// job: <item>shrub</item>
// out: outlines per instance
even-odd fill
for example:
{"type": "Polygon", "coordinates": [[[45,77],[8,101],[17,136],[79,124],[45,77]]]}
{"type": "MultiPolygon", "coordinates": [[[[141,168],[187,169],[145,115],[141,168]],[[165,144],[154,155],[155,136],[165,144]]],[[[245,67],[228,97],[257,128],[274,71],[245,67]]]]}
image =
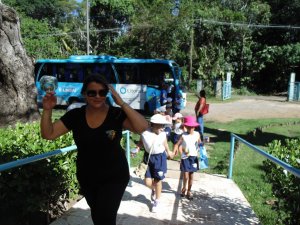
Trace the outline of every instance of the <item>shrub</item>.
{"type": "MultiPolygon", "coordinates": [[[[283,219],[283,224],[300,224],[300,179],[294,175],[290,173],[285,170],[280,166],[274,163],[267,159],[264,163],[267,174],[267,178],[272,184],[274,193],[279,200],[277,207],[282,210],[286,213],[283,219]]],[[[272,155],[296,168],[300,168],[299,160],[300,158],[300,139],[293,139],[289,140],[287,139],[284,144],[277,140],[269,144],[269,153],[272,155]]]]}
{"type": "MultiPolygon", "coordinates": [[[[78,192],[78,186],[76,176],[76,164],[75,166],[76,151],[62,154],[25,165],[0,172],[0,201],[6,204],[0,204],[0,211],[1,213],[14,211],[24,219],[24,225],[28,216],[38,212],[42,212],[46,214],[49,222],[50,217],[55,217],[61,213],[67,200],[74,197],[78,192]]],[[[0,164],[40,154],[72,145],[74,145],[72,135],[69,133],[61,137],[54,141],[48,141],[41,138],[38,123],[31,124],[18,124],[14,127],[10,127],[0,131],[0,164]]]]}

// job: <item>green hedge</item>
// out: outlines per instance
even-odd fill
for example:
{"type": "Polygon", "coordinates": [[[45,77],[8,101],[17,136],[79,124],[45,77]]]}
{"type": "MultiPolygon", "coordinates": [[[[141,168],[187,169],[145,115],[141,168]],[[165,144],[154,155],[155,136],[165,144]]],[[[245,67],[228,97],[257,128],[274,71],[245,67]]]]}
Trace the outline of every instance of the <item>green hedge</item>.
{"type": "MultiPolygon", "coordinates": [[[[268,181],[272,183],[274,193],[278,200],[275,206],[281,212],[285,212],[281,216],[282,220],[280,224],[290,225],[295,224],[300,224],[300,178],[299,178],[283,169],[282,167],[274,163],[269,160],[265,160],[264,164],[267,174],[268,181]]],[[[284,144],[277,140],[269,144],[269,148],[268,152],[272,155],[296,168],[300,168],[300,139],[286,139],[284,144]]]]}
{"type": "MultiPolygon", "coordinates": [[[[78,193],[78,185],[76,177],[76,166],[75,162],[77,151],[56,155],[55,156],[15,168],[0,172],[0,202],[5,203],[0,205],[0,213],[11,212],[16,212],[20,218],[24,219],[22,224],[26,224],[26,218],[31,215],[37,212],[42,212],[48,217],[47,222],[53,217],[58,216],[65,208],[65,203],[70,199],[74,198],[78,193]]],[[[18,124],[15,126],[0,130],[0,164],[40,154],[53,150],[69,146],[74,144],[71,132],[53,141],[48,141],[41,138],[38,123],[32,124],[18,124]]]]}

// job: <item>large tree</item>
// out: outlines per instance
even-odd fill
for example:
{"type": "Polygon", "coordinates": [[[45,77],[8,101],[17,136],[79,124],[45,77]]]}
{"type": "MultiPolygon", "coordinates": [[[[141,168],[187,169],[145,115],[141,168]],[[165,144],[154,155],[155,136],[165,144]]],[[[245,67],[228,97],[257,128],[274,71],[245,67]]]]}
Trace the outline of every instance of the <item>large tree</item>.
{"type": "Polygon", "coordinates": [[[1,104],[0,111],[0,126],[5,126],[9,124],[13,124],[18,121],[31,121],[39,118],[38,108],[36,101],[36,94],[37,94],[34,82],[33,73],[33,62],[26,54],[24,47],[22,43],[19,25],[19,19],[16,13],[12,8],[0,3],[0,100],[1,104]]]}

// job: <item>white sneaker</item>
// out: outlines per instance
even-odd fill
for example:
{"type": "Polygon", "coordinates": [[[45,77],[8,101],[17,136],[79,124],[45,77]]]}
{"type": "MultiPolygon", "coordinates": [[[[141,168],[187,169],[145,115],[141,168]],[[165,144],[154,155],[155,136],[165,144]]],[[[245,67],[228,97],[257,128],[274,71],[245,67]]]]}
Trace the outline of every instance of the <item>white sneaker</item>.
{"type": "Polygon", "coordinates": [[[156,200],[155,200],[152,207],[152,211],[153,213],[157,213],[159,208],[159,202],[156,200]]]}

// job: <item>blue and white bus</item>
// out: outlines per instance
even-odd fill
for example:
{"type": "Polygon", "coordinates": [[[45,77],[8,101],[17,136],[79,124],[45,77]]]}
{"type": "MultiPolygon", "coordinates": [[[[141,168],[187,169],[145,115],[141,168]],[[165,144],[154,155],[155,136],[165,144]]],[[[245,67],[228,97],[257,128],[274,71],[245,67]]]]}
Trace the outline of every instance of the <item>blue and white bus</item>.
{"type": "MultiPolygon", "coordinates": [[[[35,80],[38,91],[37,102],[41,104],[44,93],[40,86],[40,79],[44,76],[55,76],[58,80],[58,87],[56,91],[56,95],[58,100],[58,105],[69,105],[73,100],[84,101],[83,97],[80,93],[82,87],[82,83],[85,77],[91,74],[98,74],[104,76],[107,80],[116,90],[120,95],[133,109],[144,110],[150,113],[160,106],[160,96],[162,84],[167,82],[174,87],[173,92],[174,99],[181,94],[183,99],[182,104],[183,109],[186,103],[186,96],[181,89],[181,70],[177,64],[171,60],[149,59],[118,58],[113,56],[103,55],[75,55],[65,59],[39,59],[35,64],[35,80]]],[[[115,104],[111,96],[108,94],[108,101],[111,105],[115,104]]]]}

